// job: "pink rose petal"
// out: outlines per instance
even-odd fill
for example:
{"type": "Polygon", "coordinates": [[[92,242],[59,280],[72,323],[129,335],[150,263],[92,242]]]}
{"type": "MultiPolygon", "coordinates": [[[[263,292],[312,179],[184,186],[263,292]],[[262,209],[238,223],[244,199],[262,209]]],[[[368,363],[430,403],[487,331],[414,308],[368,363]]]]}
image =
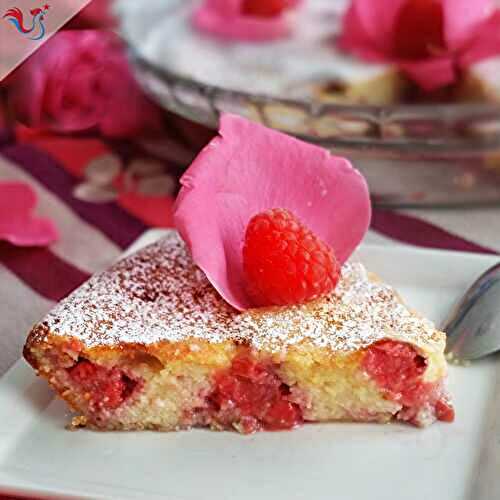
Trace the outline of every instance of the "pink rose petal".
{"type": "Polygon", "coordinates": [[[390,53],[392,50],[394,25],[402,5],[404,4],[406,0],[377,0],[375,3],[374,0],[357,0],[352,4],[355,10],[358,18],[367,36],[375,46],[375,49],[381,50],[390,53]]]}
{"type": "Polygon", "coordinates": [[[4,240],[9,242],[14,245],[21,246],[44,246],[50,244],[58,239],[58,233],[53,223],[49,220],[41,218],[25,218],[16,216],[8,220],[0,219],[0,240],[4,240]]]}
{"type": "Polygon", "coordinates": [[[500,11],[496,11],[478,30],[478,34],[476,38],[469,43],[459,60],[460,66],[465,68],[481,60],[500,54],[500,11]]]}
{"type": "MultiPolygon", "coordinates": [[[[291,32],[291,28],[286,13],[272,18],[262,18],[251,16],[246,16],[241,14],[241,5],[244,0],[205,0],[199,8],[193,13],[192,22],[197,29],[204,31],[222,38],[252,41],[262,41],[278,39],[289,36],[291,32]]],[[[298,1],[293,1],[290,6],[298,5],[298,1]]]]}
{"type": "Polygon", "coordinates": [[[112,12],[112,0],[91,0],[71,21],[71,28],[112,28],[117,25],[117,21],[112,12]]]}
{"type": "Polygon", "coordinates": [[[31,214],[36,204],[37,198],[35,192],[26,184],[15,182],[5,182],[0,184],[0,240],[4,240],[19,246],[39,246],[46,245],[58,239],[58,234],[57,230],[50,220],[33,217],[31,214]]]}
{"type": "Polygon", "coordinates": [[[9,93],[9,106],[16,112],[16,119],[24,123],[29,123],[34,127],[39,127],[42,121],[42,101],[48,76],[39,63],[39,59],[32,55],[9,76],[9,81],[15,82],[10,86],[9,93]]]}
{"type": "Polygon", "coordinates": [[[422,88],[427,91],[431,91],[447,85],[451,84],[455,81],[456,75],[454,67],[454,60],[450,57],[446,57],[412,62],[406,61],[402,61],[398,64],[402,70],[422,88]]]}
{"type": "Polygon", "coordinates": [[[216,11],[225,16],[237,16],[241,11],[242,0],[205,0],[204,9],[209,10],[216,11]]]}
{"type": "Polygon", "coordinates": [[[246,294],[242,263],[242,247],[245,229],[251,217],[267,209],[280,207],[289,209],[313,231],[334,249],[339,261],[343,263],[361,241],[369,225],[371,210],[368,190],[365,180],[345,159],[333,156],[325,150],[233,115],[224,115],[221,119],[219,136],[212,140],[198,156],[181,180],[182,187],[177,200],[174,215],[175,224],[189,247],[195,261],[224,299],[240,311],[251,307],[251,302],[246,294]]]}
{"type": "Polygon", "coordinates": [[[490,0],[440,0],[443,11],[443,21],[444,47],[439,47],[439,54],[429,50],[428,56],[417,60],[408,58],[402,59],[397,56],[397,49],[394,45],[401,34],[398,30],[399,16],[401,10],[410,0],[353,0],[344,18],[342,32],[338,42],[341,48],[367,61],[393,63],[426,91],[430,91],[454,83],[457,77],[457,67],[464,68],[477,61],[500,53],[500,16],[493,9],[494,3],[490,0]]]}
{"type": "Polygon", "coordinates": [[[491,0],[442,0],[444,23],[444,34],[448,49],[453,51],[458,50],[476,34],[479,26],[491,15],[492,11],[493,5],[491,0]]]}
{"type": "Polygon", "coordinates": [[[32,212],[36,205],[37,199],[35,192],[27,185],[19,182],[0,182],[0,216],[3,220],[10,213],[11,215],[18,214],[25,216],[32,212]]]}
{"type": "Polygon", "coordinates": [[[368,33],[364,28],[358,14],[358,9],[356,9],[356,4],[352,4],[347,10],[343,19],[343,29],[337,41],[340,48],[367,61],[375,62],[379,62],[387,60],[387,55],[382,51],[378,51],[368,33]]]}

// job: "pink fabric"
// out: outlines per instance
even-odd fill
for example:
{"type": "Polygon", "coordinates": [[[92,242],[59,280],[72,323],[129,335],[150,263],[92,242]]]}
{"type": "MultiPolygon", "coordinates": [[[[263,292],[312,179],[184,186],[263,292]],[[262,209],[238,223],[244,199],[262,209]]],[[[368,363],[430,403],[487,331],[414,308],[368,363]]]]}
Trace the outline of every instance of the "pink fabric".
{"type": "Polygon", "coordinates": [[[174,214],[175,224],[190,248],[194,259],[223,298],[234,307],[241,310],[251,307],[251,301],[246,292],[242,261],[242,244],[246,227],[251,217],[265,210],[273,208],[286,208],[293,213],[320,238],[332,247],[339,261],[343,263],[361,241],[369,225],[371,208],[367,185],[363,177],[343,158],[332,156],[325,150],[233,115],[226,115],[222,117],[219,135],[199,155],[181,179],[182,188],[179,194],[174,214]]]}
{"type": "MultiPolygon", "coordinates": [[[[292,28],[286,12],[275,17],[269,18],[264,18],[253,16],[243,15],[241,11],[243,0],[204,0],[200,6],[193,14],[192,20],[195,27],[200,30],[222,38],[235,39],[251,41],[260,41],[273,40],[290,36],[292,28]]],[[[296,7],[302,0],[290,0],[289,7],[296,7]]]]}
{"type": "MultiPolygon", "coordinates": [[[[442,6],[443,20],[442,28],[445,46],[424,58],[414,59],[402,59],[395,51],[398,16],[402,8],[415,0],[383,0],[376,2],[369,0],[353,0],[344,17],[343,27],[339,42],[341,48],[367,61],[391,63],[397,66],[426,91],[431,91],[455,82],[457,77],[457,68],[464,68],[480,59],[500,53],[500,16],[493,12],[493,0],[435,0],[442,6]]],[[[431,0],[421,0],[429,4],[431,0]]]]}

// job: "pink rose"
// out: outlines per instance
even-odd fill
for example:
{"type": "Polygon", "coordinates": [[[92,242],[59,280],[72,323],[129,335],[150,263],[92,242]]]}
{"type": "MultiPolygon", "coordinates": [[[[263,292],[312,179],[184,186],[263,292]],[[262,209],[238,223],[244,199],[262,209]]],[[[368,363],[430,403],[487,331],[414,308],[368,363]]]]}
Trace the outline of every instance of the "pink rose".
{"type": "Polygon", "coordinates": [[[494,10],[494,0],[380,0],[376,2],[372,0],[353,0],[344,18],[343,27],[339,43],[343,49],[367,61],[392,63],[397,65],[405,73],[425,90],[432,90],[454,83],[460,70],[480,59],[500,54],[500,13],[494,10]]]}
{"type": "Polygon", "coordinates": [[[111,4],[112,4],[111,0],[92,0],[70,21],[69,25],[73,28],[112,28],[117,24],[116,20],[112,13],[111,4]]]}
{"type": "Polygon", "coordinates": [[[224,38],[251,41],[267,41],[286,37],[291,34],[292,28],[287,12],[301,5],[302,0],[203,0],[193,14],[192,21],[195,27],[200,30],[224,38]]]}
{"type": "Polygon", "coordinates": [[[29,126],[63,132],[72,132],[96,128],[104,135],[112,137],[126,137],[161,128],[161,111],[144,96],[131,74],[123,48],[117,36],[109,32],[89,30],[59,32],[17,69],[10,80],[9,97],[10,104],[17,119],[29,126]]]}

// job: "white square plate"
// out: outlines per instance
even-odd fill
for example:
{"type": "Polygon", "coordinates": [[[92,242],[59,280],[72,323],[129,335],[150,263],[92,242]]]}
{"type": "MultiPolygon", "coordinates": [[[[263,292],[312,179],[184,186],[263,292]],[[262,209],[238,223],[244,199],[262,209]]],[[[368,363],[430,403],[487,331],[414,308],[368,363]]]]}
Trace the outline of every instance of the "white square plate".
{"type": "MultiPolygon", "coordinates": [[[[217,433],[203,430],[175,433],[101,433],[84,430],[73,432],[65,430],[68,417],[66,408],[22,360],[0,381],[0,491],[53,498],[59,496],[85,498],[160,498],[170,500],[253,500],[257,498],[279,500],[327,499],[354,500],[417,500],[428,499],[451,500],[490,500],[500,498],[500,369],[494,357],[465,368],[451,367],[450,388],[456,407],[456,421],[452,424],[439,423],[422,430],[405,425],[339,424],[309,425],[292,432],[263,433],[247,436],[227,432],[217,433]]],[[[364,246],[358,251],[360,260],[399,290],[409,303],[439,323],[455,300],[480,273],[498,260],[494,257],[413,249],[364,246]]],[[[134,247],[149,243],[162,233],[157,231],[145,234],[134,247]]]]}

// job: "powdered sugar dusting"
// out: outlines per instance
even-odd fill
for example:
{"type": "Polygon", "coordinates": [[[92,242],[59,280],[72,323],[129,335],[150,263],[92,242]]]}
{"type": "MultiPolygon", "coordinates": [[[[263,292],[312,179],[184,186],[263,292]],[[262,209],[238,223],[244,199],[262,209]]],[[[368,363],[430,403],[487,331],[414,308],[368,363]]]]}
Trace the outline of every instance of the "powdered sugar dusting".
{"type": "Polygon", "coordinates": [[[371,279],[360,263],[347,263],[342,270],[342,277],[335,291],[326,298],[300,306],[252,310],[240,313],[223,301],[202,272],[192,261],[184,243],[176,231],[171,231],[166,237],[118,263],[110,269],[93,277],[53,309],[42,323],[52,334],[73,336],[89,347],[122,343],[135,343],[150,344],[162,341],[179,342],[191,338],[203,339],[212,343],[231,341],[245,342],[256,348],[277,352],[297,344],[307,343],[319,347],[328,347],[336,351],[351,351],[368,346],[378,340],[390,338],[442,350],[444,340],[441,333],[435,330],[433,324],[409,311],[400,301],[392,288],[371,279]]]}

